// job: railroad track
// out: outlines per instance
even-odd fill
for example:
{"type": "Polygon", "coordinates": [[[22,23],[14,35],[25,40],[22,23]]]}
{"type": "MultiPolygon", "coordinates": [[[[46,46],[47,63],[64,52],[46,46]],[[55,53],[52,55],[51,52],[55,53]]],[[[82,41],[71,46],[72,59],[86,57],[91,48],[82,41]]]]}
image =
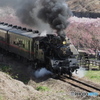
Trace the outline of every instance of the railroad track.
{"type": "Polygon", "coordinates": [[[89,81],[85,81],[78,79],[80,78],[74,77],[74,76],[70,78],[71,77],[65,76],[61,76],[60,79],[62,81],[72,85],[73,86],[74,86],[83,90],[87,92],[94,92],[99,94],[98,96],[100,96],[100,90],[100,86],[95,84],[91,84],[87,82],[89,81]]]}

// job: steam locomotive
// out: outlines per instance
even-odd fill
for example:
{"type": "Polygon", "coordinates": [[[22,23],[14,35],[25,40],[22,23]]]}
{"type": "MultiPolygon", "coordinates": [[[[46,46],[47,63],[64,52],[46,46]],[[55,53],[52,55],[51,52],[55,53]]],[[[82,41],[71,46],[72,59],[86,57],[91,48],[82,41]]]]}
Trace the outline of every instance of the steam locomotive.
{"type": "Polygon", "coordinates": [[[13,25],[2,22],[0,24],[0,48],[4,49],[9,52],[13,53],[27,59],[28,60],[32,62],[33,62],[33,67],[37,69],[37,68],[41,67],[45,67],[51,71],[55,74],[61,75],[64,74],[69,74],[67,75],[72,76],[72,72],[78,69],[79,68],[78,65],[76,56],[78,55],[77,49],[74,46],[74,45],[70,43],[70,41],[67,37],[65,38],[56,34],[50,33],[52,34],[47,34],[46,31],[45,31],[41,33],[37,30],[35,30],[23,28],[19,26],[13,26],[13,25]]]}

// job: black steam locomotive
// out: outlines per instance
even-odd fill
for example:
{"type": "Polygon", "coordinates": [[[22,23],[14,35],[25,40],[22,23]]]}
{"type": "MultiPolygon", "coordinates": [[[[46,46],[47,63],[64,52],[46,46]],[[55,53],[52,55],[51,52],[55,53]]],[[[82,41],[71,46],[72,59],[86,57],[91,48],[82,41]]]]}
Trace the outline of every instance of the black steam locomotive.
{"type": "Polygon", "coordinates": [[[33,66],[34,68],[45,67],[53,72],[53,73],[61,75],[62,74],[67,74],[71,76],[73,71],[74,71],[79,68],[77,62],[76,55],[77,57],[78,53],[75,47],[71,44],[69,39],[67,38],[68,37],[64,38],[58,35],[54,34],[47,34],[46,31],[45,31],[41,33],[37,30],[34,30],[23,28],[19,26],[15,26],[5,23],[0,23],[0,46],[1,48],[6,50],[10,52],[20,56],[29,60],[32,62],[33,62],[34,66],[33,66]]]}

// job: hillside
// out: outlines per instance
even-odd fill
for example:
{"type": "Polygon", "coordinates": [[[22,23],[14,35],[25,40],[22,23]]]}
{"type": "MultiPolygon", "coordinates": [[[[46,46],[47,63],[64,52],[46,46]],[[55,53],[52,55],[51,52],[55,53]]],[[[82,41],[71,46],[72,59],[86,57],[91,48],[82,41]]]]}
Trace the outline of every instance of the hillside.
{"type": "Polygon", "coordinates": [[[67,2],[72,11],[83,12],[91,12],[100,13],[100,0],[68,0],[67,2]]]}
{"type": "Polygon", "coordinates": [[[28,100],[28,98],[32,98],[31,97],[35,100],[36,94],[40,95],[39,94],[39,92],[34,89],[30,86],[28,86],[19,81],[13,79],[8,75],[0,71],[0,100],[28,100]]]}

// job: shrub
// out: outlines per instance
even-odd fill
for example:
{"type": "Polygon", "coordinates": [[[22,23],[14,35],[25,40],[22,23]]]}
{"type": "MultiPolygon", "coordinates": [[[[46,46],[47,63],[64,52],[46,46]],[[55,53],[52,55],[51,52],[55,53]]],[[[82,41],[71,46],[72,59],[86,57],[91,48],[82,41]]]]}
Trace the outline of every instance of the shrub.
{"type": "Polygon", "coordinates": [[[8,73],[12,71],[12,68],[9,66],[7,66],[3,65],[5,66],[0,66],[0,70],[6,73],[8,73]]]}
{"type": "Polygon", "coordinates": [[[43,86],[38,86],[36,89],[36,90],[41,91],[48,91],[51,90],[47,87],[43,86]]]}

